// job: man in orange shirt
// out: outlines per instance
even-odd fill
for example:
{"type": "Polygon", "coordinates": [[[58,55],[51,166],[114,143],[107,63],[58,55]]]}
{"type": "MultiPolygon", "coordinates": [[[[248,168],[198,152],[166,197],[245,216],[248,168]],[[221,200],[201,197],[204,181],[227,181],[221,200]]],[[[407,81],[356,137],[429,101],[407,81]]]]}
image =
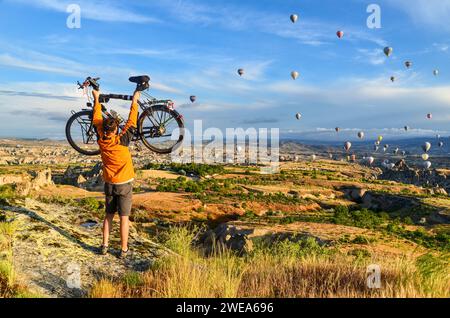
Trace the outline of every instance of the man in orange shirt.
{"type": "Polygon", "coordinates": [[[94,103],[93,121],[99,136],[98,142],[101,152],[101,157],[103,165],[103,176],[105,183],[105,205],[106,215],[103,224],[103,242],[101,250],[101,255],[106,255],[108,251],[109,238],[112,227],[112,223],[115,213],[118,212],[120,217],[120,226],[121,248],[120,258],[126,258],[128,251],[129,217],[131,211],[132,201],[132,184],[135,176],[134,169],[130,152],[128,148],[133,136],[133,130],[137,128],[138,107],[137,103],[140,97],[140,91],[148,88],[148,82],[138,86],[133,96],[129,116],[124,128],[118,134],[118,121],[113,118],[103,119],[99,98],[100,92],[97,90],[93,90],[94,103]]]}

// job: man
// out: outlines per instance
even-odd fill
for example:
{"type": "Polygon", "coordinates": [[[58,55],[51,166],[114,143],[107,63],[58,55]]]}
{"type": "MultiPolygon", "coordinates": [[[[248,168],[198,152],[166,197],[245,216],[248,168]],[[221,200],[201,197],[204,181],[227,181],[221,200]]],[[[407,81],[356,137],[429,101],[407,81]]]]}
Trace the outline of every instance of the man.
{"type": "Polygon", "coordinates": [[[97,130],[99,138],[98,142],[101,152],[101,156],[103,164],[103,178],[105,182],[105,207],[106,213],[103,225],[103,243],[101,249],[101,254],[105,256],[108,252],[109,237],[112,227],[112,223],[115,213],[118,212],[120,217],[120,227],[121,249],[120,258],[126,258],[128,251],[129,217],[131,211],[132,201],[132,183],[134,180],[135,174],[131,155],[128,147],[133,136],[133,130],[137,128],[138,106],[137,101],[140,99],[140,92],[148,87],[148,83],[143,83],[136,88],[132,100],[129,116],[124,128],[119,134],[118,131],[118,121],[113,118],[103,119],[99,98],[100,92],[97,90],[93,90],[94,104],[93,123],[97,130]]]}

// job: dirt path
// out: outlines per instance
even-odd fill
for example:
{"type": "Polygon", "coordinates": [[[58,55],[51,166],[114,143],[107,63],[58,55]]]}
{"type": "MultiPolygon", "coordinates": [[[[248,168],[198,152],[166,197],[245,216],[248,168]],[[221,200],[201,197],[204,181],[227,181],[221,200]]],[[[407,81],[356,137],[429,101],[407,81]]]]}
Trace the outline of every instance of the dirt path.
{"type": "Polygon", "coordinates": [[[130,230],[130,246],[131,254],[127,260],[121,260],[116,257],[119,251],[119,240],[118,225],[116,221],[111,238],[111,253],[105,256],[97,255],[98,247],[101,243],[101,227],[100,220],[93,218],[89,213],[78,208],[43,203],[27,198],[21,207],[2,207],[8,217],[14,219],[17,225],[13,248],[15,269],[21,281],[28,285],[30,289],[44,296],[51,297],[79,297],[86,296],[90,287],[96,279],[102,277],[115,278],[130,270],[141,271],[148,269],[155,258],[165,253],[145,238],[140,236],[132,226],[130,230]]]}

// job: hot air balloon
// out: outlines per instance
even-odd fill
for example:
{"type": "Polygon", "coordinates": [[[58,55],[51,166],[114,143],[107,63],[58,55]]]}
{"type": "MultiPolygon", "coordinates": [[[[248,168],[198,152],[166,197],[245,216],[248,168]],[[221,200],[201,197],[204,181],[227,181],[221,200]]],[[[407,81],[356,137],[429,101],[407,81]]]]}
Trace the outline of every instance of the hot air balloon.
{"type": "Polygon", "coordinates": [[[379,146],[378,145],[374,145],[374,151],[377,152],[379,148],[379,146]]]}
{"type": "Polygon", "coordinates": [[[242,152],[242,147],[240,146],[237,147],[237,152],[240,153],[242,152]]]}
{"type": "Polygon", "coordinates": [[[291,23],[296,23],[298,19],[298,15],[294,14],[293,13],[290,17],[290,20],[293,22],[291,23]]]}
{"type": "Polygon", "coordinates": [[[396,155],[397,155],[399,151],[399,148],[397,148],[392,152],[396,155]]]}
{"type": "Polygon", "coordinates": [[[395,82],[396,78],[393,76],[391,76],[390,79],[392,82],[395,82]]]}
{"type": "Polygon", "coordinates": [[[385,47],[384,50],[384,54],[388,57],[392,54],[393,50],[393,48],[391,47],[385,47]]]}
{"type": "Polygon", "coordinates": [[[336,33],[338,37],[338,38],[342,38],[344,36],[344,32],[342,31],[337,31],[337,33],[336,33]]]}
{"type": "Polygon", "coordinates": [[[242,76],[244,73],[244,69],[238,69],[238,71],[237,71],[240,76],[242,76]]]}
{"type": "Polygon", "coordinates": [[[380,142],[383,140],[383,136],[380,135],[380,137],[379,135],[377,140],[380,142]]]}
{"type": "Polygon", "coordinates": [[[406,151],[402,151],[402,156],[405,156],[406,155],[406,151]]]}
{"type": "Polygon", "coordinates": [[[296,71],[292,71],[291,74],[291,78],[292,76],[293,80],[295,80],[299,77],[299,73],[296,71]]]}
{"type": "Polygon", "coordinates": [[[427,153],[431,148],[431,144],[428,142],[426,142],[423,146],[422,144],[422,148],[425,153],[427,153]]]}
{"type": "Polygon", "coordinates": [[[333,154],[330,153],[329,156],[330,159],[333,159],[333,154]]]}
{"type": "Polygon", "coordinates": [[[315,161],[317,157],[316,156],[314,153],[311,157],[311,160],[314,161],[315,161]]]}
{"type": "Polygon", "coordinates": [[[352,146],[353,145],[349,142],[345,142],[344,147],[345,150],[348,151],[349,151],[352,146]]]}
{"type": "Polygon", "coordinates": [[[296,119],[299,120],[301,119],[302,115],[299,113],[296,114],[296,119]]]}
{"type": "Polygon", "coordinates": [[[373,164],[375,160],[374,157],[371,157],[367,158],[367,161],[369,165],[372,165],[373,164]]]}
{"type": "Polygon", "coordinates": [[[377,146],[381,145],[380,144],[380,141],[377,140],[377,142],[376,140],[374,144],[377,146]]]}
{"type": "Polygon", "coordinates": [[[429,159],[429,155],[425,153],[426,154],[424,154],[421,156],[424,161],[427,161],[429,159]]]}
{"type": "Polygon", "coordinates": [[[440,133],[439,135],[438,133],[436,136],[437,139],[440,139],[441,137],[440,133]]]}
{"type": "Polygon", "coordinates": [[[335,130],[337,133],[341,130],[340,129],[339,127],[336,127],[335,130]]]}
{"type": "Polygon", "coordinates": [[[433,74],[436,76],[440,75],[439,74],[439,69],[438,71],[437,69],[433,71],[433,74]]]}
{"type": "Polygon", "coordinates": [[[193,104],[196,100],[196,96],[192,95],[191,97],[190,95],[190,100],[193,104]]]}
{"type": "Polygon", "coordinates": [[[432,165],[433,164],[429,161],[425,161],[423,164],[424,168],[426,169],[430,169],[432,165]]]}
{"type": "Polygon", "coordinates": [[[365,134],[363,134],[365,133],[361,131],[359,132],[358,133],[358,138],[363,139],[365,134]]]}
{"type": "Polygon", "coordinates": [[[408,69],[412,67],[412,62],[411,61],[407,61],[406,60],[405,65],[408,69]]]}
{"type": "Polygon", "coordinates": [[[427,119],[432,119],[433,115],[430,113],[428,114],[427,115],[427,119]]]}
{"type": "Polygon", "coordinates": [[[444,147],[444,142],[440,141],[438,144],[438,145],[440,148],[444,147]]]}
{"type": "Polygon", "coordinates": [[[410,130],[409,129],[409,126],[405,126],[404,129],[406,131],[410,130]]]}

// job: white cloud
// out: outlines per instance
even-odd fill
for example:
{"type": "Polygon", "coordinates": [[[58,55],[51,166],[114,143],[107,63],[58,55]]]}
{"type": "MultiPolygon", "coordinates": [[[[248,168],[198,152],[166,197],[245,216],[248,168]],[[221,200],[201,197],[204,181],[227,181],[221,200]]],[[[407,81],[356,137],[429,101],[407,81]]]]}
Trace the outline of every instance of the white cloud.
{"type": "Polygon", "coordinates": [[[68,5],[75,3],[79,5],[81,9],[81,18],[109,22],[147,23],[158,22],[158,19],[133,12],[127,9],[125,5],[118,5],[118,2],[91,0],[79,0],[75,2],[71,0],[67,1],[49,0],[8,0],[8,1],[51,10],[67,14],[66,11],[68,5]]]}
{"type": "MultiPolygon", "coordinates": [[[[168,11],[180,21],[208,26],[211,25],[217,25],[225,29],[237,31],[254,30],[260,32],[274,35],[285,38],[298,40],[300,42],[307,45],[316,46],[333,43],[336,39],[336,32],[341,27],[336,23],[326,22],[312,19],[301,16],[297,23],[293,24],[289,22],[289,16],[284,14],[265,11],[260,11],[241,6],[239,7],[225,4],[215,5],[195,2],[188,0],[164,0],[157,3],[168,11]]],[[[356,28],[348,27],[345,31],[346,33],[345,40],[371,42],[384,47],[386,43],[384,40],[367,33],[356,28]]]]}
{"type": "Polygon", "coordinates": [[[412,18],[414,22],[421,25],[425,24],[434,28],[442,30],[450,31],[450,0],[398,0],[394,1],[386,1],[387,4],[396,6],[399,9],[405,12],[412,18]]]}

